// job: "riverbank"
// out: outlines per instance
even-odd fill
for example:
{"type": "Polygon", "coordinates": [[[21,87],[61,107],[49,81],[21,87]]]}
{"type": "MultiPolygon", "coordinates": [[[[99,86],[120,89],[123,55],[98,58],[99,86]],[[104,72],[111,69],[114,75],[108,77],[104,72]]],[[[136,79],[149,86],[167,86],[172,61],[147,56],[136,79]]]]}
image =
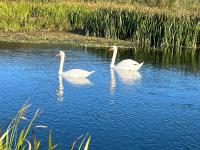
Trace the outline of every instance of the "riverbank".
{"type": "Polygon", "coordinates": [[[120,47],[134,47],[137,43],[117,39],[97,38],[98,37],[85,36],[77,33],[67,32],[0,32],[0,41],[2,42],[6,42],[25,43],[36,43],[41,44],[39,43],[54,44],[64,44],[70,46],[81,46],[86,47],[84,46],[91,47],[108,47],[112,45],[117,45],[120,47]]]}
{"type": "MultiPolygon", "coordinates": [[[[72,32],[79,32],[83,35],[95,37],[117,39],[148,45],[152,47],[162,47],[163,45],[177,47],[177,46],[184,47],[191,47],[196,48],[200,42],[200,8],[193,6],[186,8],[177,6],[175,7],[150,7],[143,4],[112,3],[108,2],[103,3],[99,2],[95,3],[91,2],[77,2],[69,1],[65,2],[63,1],[55,3],[27,2],[22,1],[16,2],[5,1],[0,3],[0,14],[1,18],[0,27],[0,31],[5,32],[33,32],[72,32]]],[[[42,36],[38,39],[48,39],[49,37],[42,36]]]]}

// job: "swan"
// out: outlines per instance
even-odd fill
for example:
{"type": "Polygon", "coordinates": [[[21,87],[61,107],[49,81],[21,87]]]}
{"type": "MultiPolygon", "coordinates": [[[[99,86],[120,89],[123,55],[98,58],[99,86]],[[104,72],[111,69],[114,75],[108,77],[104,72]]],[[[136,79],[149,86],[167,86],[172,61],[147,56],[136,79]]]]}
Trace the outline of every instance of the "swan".
{"type": "Polygon", "coordinates": [[[60,58],[60,64],[58,73],[60,77],[61,76],[65,78],[86,78],[90,75],[96,71],[88,71],[80,69],[72,69],[65,72],[63,72],[63,67],[64,63],[65,53],[63,51],[59,51],[59,53],[55,56],[60,56],[61,60],[60,58]]]}
{"type": "Polygon", "coordinates": [[[110,51],[114,51],[113,53],[112,60],[110,66],[111,69],[113,69],[113,68],[117,70],[123,70],[136,71],[140,69],[144,62],[140,63],[140,64],[137,62],[133,60],[129,59],[124,60],[119,63],[116,65],[114,65],[116,59],[118,48],[117,50],[117,46],[113,46],[108,50],[110,51]]]}

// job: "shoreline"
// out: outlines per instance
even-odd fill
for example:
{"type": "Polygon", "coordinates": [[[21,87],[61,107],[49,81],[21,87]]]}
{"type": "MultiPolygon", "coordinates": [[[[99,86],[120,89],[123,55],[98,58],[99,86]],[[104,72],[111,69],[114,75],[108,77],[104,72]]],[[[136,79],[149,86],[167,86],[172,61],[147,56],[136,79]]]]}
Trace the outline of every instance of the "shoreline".
{"type": "MultiPolygon", "coordinates": [[[[26,31],[28,32],[0,32],[0,47],[2,43],[3,44],[7,44],[11,43],[20,44],[43,45],[60,45],[70,47],[86,47],[97,48],[104,47],[106,48],[111,46],[114,45],[118,46],[120,48],[128,48],[145,47],[149,47],[150,49],[154,49],[173,48],[169,45],[163,45],[160,47],[154,48],[156,47],[152,47],[147,43],[142,43],[123,40],[118,39],[104,38],[88,36],[82,34],[66,31],[67,32],[38,31],[34,31],[36,32],[30,31],[26,31]]],[[[200,49],[200,45],[195,48],[191,47],[181,47],[177,48],[190,49],[194,50],[200,49]]]]}
{"type": "Polygon", "coordinates": [[[62,0],[58,3],[51,3],[47,2],[41,3],[37,0],[28,2],[21,1],[19,2],[4,0],[6,1],[0,2],[0,6],[2,9],[0,13],[1,17],[0,30],[3,33],[2,38],[3,41],[14,41],[34,43],[68,43],[68,45],[76,45],[82,43],[81,45],[98,46],[102,46],[113,45],[113,43],[117,43],[117,45],[127,45],[132,48],[133,42],[138,45],[142,45],[154,48],[158,48],[167,46],[178,47],[190,47],[195,48],[199,43],[199,20],[200,16],[199,12],[200,8],[192,4],[185,8],[177,7],[173,8],[165,7],[150,7],[143,4],[129,5],[131,4],[122,4],[118,2],[105,3],[99,2],[97,3],[81,1],[73,2],[75,0],[70,0],[66,2],[62,0]],[[134,41],[132,42],[124,42],[114,39],[122,39],[126,41],[134,41]],[[86,37],[78,34],[82,33],[87,36],[94,36],[92,37],[86,37]],[[102,42],[101,38],[98,39],[94,37],[105,37],[102,42]],[[78,35],[70,31],[77,31],[78,35]],[[112,40],[108,40],[108,38],[112,38],[112,40]]]}
{"type": "Polygon", "coordinates": [[[109,47],[113,45],[117,45],[118,47],[127,48],[132,48],[139,44],[130,41],[126,41],[117,39],[99,38],[97,37],[85,36],[80,34],[69,32],[51,32],[47,31],[49,32],[0,32],[0,42],[3,43],[9,43],[28,44],[59,44],[69,46],[92,47],[109,47]]]}

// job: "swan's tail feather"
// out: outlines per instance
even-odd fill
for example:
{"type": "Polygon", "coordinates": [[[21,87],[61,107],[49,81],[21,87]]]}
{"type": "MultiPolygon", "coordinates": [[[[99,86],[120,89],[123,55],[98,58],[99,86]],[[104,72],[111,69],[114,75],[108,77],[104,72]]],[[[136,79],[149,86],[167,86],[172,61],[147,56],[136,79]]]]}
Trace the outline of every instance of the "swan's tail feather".
{"type": "Polygon", "coordinates": [[[139,64],[139,66],[137,70],[138,70],[143,66],[144,62],[143,60],[143,62],[139,64]]]}
{"type": "Polygon", "coordinates": [[[136,66],[135,66],[133,70],[137,71],[143,66],[144,62],[140,63],[136,66]]]}
{"type": "Polygon", "coordinates": [[[90,71],[86,77],[90,76],[91,74],[95,72],[96,71],[90,71]]]}
{"type": "Polygon", "coordinates": [[[144,63],[144,60],[141,64],[140,62],[141,67],[144,63]]]}
{"type": "Polygon", "coordinates": [[[95,72],[96,71],[90,71],[89,74],[91,74],[95,72]]]}

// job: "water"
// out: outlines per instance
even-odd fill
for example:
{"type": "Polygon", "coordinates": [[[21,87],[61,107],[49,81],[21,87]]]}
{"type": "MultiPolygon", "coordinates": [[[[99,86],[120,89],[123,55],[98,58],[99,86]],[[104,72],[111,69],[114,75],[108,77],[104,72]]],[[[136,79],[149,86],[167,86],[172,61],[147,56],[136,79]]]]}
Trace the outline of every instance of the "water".
{"type": "Polygon", "coordinates": [[[110,71],[109,65],[113,54],[108,52],[105,48],[94,49],[86,48],[70,48],[58,45],[31,45],[1,44],[0,49],[0,126],[5,127],[23,103],[28,101],[31,105],[26,118],[30,118],[39,107],[43,113],[34,125],[46,125],[49,129],[40,129],[34,128],[37,136],[41,138],[43,143],[40,148],[46,149],[47,142],[48,130],[51,129],[54,143],[58,144],[58,149],[69,149],[70,146],[77,137],[88,132],[92,137],[90,149],[105,150],[133,150],[187,149],[200,149],[200,73],[200,58],[198,52],[184,51],[171,53],[169,49],[164,51],[134,48],[132,51],[131,49],[121,50],[118,55],[117,62],[126,58],[131,58],[141,62],[144,61],[144,65],[139,72],[129,74],[122,72],[116,72],[110,71]],[[57,74],[58,70],[59,60],[55,56],[59,49],[65,50],[66,56],[64,70],[75,68],[79,68],[89,70],[94,70],[97,72],[90,76],[88,80],[69,80],[59,79],[57,74]]]}

